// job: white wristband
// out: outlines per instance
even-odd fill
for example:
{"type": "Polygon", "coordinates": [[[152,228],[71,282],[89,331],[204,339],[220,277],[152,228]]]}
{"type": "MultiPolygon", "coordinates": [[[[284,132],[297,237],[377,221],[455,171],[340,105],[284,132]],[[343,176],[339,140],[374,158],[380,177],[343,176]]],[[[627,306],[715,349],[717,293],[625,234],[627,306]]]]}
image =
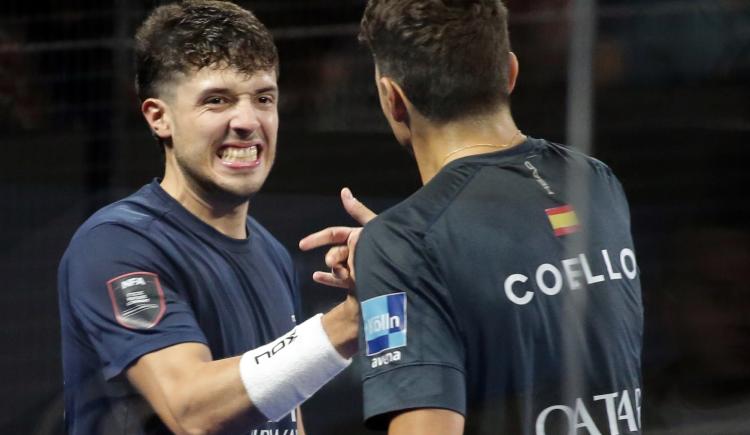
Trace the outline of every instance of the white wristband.
{"type": "Polygon", "coordinates": [[[254,406],[264,414],[270,421],[278,421],[289,413],[350,364],[351,360],[343,358],[333,346],[323,328],[321,322],[322,314],[318,314],[272,342],[247,352],[240,358],[240,374],[247,393],[254,406]]]}

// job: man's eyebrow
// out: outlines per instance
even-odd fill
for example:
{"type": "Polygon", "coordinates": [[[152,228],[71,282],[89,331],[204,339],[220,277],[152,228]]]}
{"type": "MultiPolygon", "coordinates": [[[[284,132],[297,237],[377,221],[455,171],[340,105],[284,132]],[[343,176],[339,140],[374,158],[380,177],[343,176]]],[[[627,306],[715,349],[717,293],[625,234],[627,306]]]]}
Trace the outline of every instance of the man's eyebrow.
{"type": "Polygon", "coordinates": [[[230,89],[225,87],[211,87],[201,91],[199,95],[200,97],[210,94],[224,94],[231,93],[230,89]]]}
{"type": "Polygon", "coordinates": [[[254,91],[256,94],[269,93],[269,92],[273,93],[277,93],[278,91],[278,87],[273,85],[269,86],[267,86],[256,90],[254,91]]]}
{"type": "MultiPolygon", "coordinates": [[[[201,97],[211,94],[230,94],[234,92],[233,90],[227,87],[211,87],[199,92],[201,97]]],[[[257,89],[253,90],[253,94],[272,93],[278,93],[278,87],[274,85],[270,85],[257,89]]]]}

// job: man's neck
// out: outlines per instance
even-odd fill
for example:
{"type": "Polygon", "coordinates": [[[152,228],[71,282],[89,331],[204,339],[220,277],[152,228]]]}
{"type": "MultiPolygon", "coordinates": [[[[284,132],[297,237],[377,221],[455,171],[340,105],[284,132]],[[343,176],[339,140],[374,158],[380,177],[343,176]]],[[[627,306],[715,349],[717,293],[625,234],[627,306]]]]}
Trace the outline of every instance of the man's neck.
{"type": "Polygon", "coordinates": [[[411,133],[411,142],[419,170],[424,185],[448,163],[456,159],[472,155],[494,152],[512,147],[523,141],[523,137],[516,126],[508,110],[504,110],[492,115],[465,119],[446,123],[432,122],[418,115],[412,118],[411,133]]]}
{"type": "Polygon", "coordinates": [[[243,239],[247,237],[246,223],[249,206],[249,200],[237,205],[228,205],[206,199],[211,196],[201,192],[197,186],[191,186],[184,178],[180,180],[174,173],[167,170],[160,186],[171,196],[190,212],[204,222],[226,236],[237,239],[243,239]]]}

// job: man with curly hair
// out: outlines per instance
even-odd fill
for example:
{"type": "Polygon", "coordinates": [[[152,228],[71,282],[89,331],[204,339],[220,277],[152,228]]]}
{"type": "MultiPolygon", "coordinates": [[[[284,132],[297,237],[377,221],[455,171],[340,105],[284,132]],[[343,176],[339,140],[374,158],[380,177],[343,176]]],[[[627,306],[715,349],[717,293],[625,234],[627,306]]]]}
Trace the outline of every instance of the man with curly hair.
{"type": "Polygon", "coordinates": [[[261,188],[275,160],[278,121],[278,55],[270,33],[251,12],[224,1],[192,0],[156,8],[139,28],[135,42],[136,86],[144,118],[163,150],[165,162],[164,176],[94,214],[76,232],[61,262],[58,277],[64,364],[66,428],[69,435],[191,433],[304,433],[296,410],[299,404],[348,365],[355,350],[360,308],[352,296],[326,313],[297,324],[298,306],[297,284],[288,251],[248,214],[250,198],[261,188]]]}

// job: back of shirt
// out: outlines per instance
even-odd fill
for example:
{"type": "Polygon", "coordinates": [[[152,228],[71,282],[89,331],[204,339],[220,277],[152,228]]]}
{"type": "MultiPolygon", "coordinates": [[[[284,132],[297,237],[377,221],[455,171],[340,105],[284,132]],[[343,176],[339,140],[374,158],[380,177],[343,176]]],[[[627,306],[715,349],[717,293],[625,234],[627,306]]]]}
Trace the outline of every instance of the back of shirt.
{"type": "Polygon", "coordinates": [[[383,423],[391,412],[420,407],[451,409],[466,415],[466,434],[640,434],[640,361],[642,330],[642,303],[627,204],[619,182],[604,164],[542,140],[530,139],[516,148],[503,152],[473,156],[453,161],[412,197],[378,217],[365,229],[356,252],[357,284],[363,310],[364,387],[366,419],[375,427],[383,423]]]}

